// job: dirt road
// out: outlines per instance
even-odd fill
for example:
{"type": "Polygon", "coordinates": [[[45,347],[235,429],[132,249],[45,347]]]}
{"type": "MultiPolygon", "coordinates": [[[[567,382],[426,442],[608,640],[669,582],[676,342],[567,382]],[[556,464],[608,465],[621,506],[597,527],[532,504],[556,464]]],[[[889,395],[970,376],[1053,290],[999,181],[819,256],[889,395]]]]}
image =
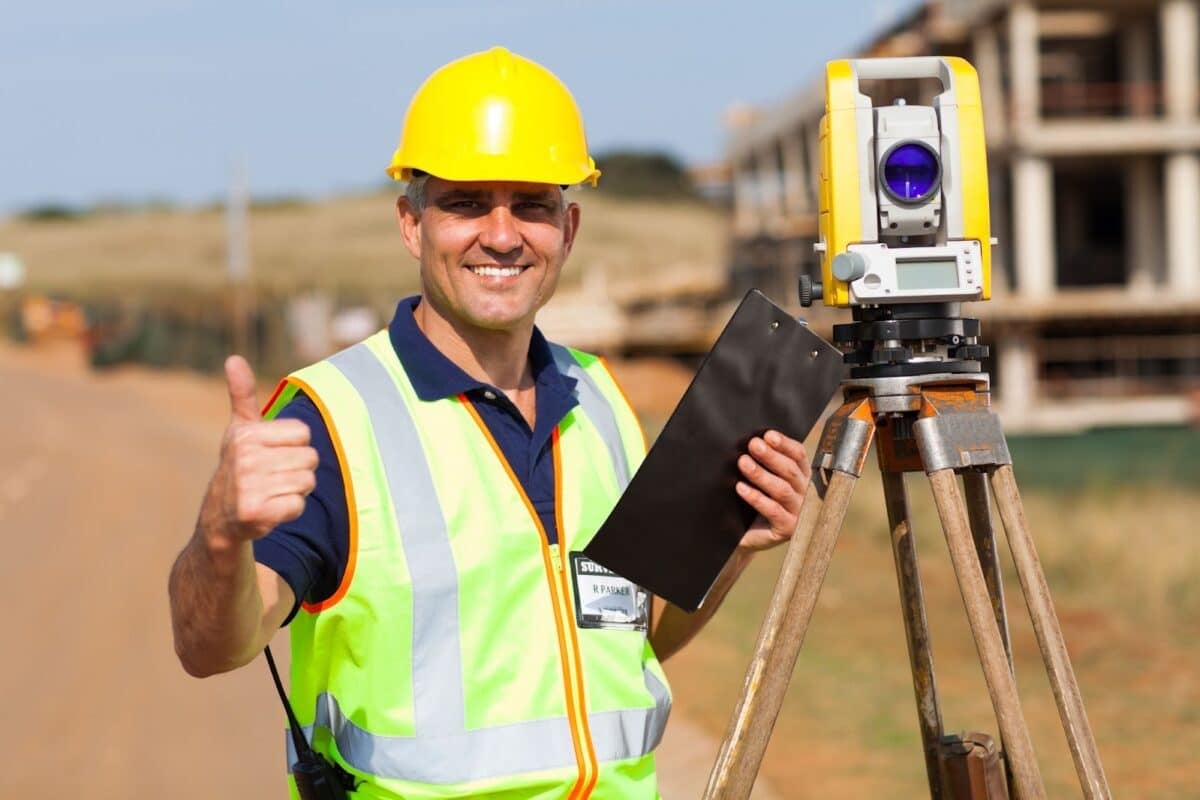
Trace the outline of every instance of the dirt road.
{"type": "MultiPolygon", "coordinates": [[[[5,656],[0,662],[6,725],[0,726],[0,798],[141,798],[280,798],[283,794],[282,716],[262,662],[226,676],[199,681],[186,677],[173,656],[166,596],[168,568],[191,528],[225,420],[225,396],[220,382],[179,373],[121,372],[99,375],[88,372],[72,350],[31,351],[0,344],[0,529],[7,552],[0,562],[0,600],[8,610],[5,656]]],[[[698,797],[718,743],[678,713],[660,750],[663,795],[670,800],[698,797]]],[[[765,786],[758,799],[775,796],[765,786]]]]}

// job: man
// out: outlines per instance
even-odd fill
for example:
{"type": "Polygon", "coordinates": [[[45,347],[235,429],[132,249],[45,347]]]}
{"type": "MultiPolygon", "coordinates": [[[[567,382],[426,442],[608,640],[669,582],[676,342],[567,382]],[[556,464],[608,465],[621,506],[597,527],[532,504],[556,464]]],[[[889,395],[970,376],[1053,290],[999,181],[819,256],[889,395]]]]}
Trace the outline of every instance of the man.
{"type": "MultiPolygon", "coordinates": [[[[635,417],[602,361],[545,341],[534,325],[535,312],[551,297],[580,225],[580,208],[565,201],[562,187],[597,180],[578,111],[567,89],[542,66],[498,48],[455,61],[434,73],[414,96],[389,174],[408,183],[397,212],[404,244],[420,264],[422,295],[401,302],[387,331],[287,378],[260,417],[250,367],[236,355],[225,364],[233,417],[193,535],[172,571],[170,587],[177,653],[188,672],[201,677],[246,665],[289,620],[292,640],[291,703],[317,749],[354,774],[362,797],[656,798],[653,756],[671,701],[659,660],[679,650],[707,620],[754,552],[790,538],[809,475],[802,445],[775,432],[751,441],[736,491],[760,513],[701,611],[691,615],[656,601],[652,625],[636,602],[619,624],[589,625],[577,608],[588,566],[579,553],[606,516],[645,453],[635,417]]],[[[637,596],[638,588],[616,578],[606,581],[615,596],[637,596]]]]}

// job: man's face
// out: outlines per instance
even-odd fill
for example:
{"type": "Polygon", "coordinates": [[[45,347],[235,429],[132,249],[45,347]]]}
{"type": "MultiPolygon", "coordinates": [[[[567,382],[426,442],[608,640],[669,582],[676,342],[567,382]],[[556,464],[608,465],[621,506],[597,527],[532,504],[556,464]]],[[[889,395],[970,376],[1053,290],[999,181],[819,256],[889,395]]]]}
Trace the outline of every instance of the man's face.
{"type": "Polygon", "coordinates": [[[431,177],[426,185],[425,208],[417,215],[404,197],[398,203],[400,222],[407,248],[419,262],[425,298],[449,321],[492,331],[515,331],[532,324],[536,311],[552,297],[564,262],[570,252],[579,221],[578,205],[564,205],[560,188],[555,185],[514,182],[454,182],[431,177]]]}

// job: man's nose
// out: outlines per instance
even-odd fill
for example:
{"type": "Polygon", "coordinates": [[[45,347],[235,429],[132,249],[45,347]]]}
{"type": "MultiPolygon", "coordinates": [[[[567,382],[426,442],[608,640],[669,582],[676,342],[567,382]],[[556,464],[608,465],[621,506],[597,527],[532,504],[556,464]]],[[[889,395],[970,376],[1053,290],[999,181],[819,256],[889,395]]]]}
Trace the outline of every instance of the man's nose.
{"type": "Polygon", "coordinates": [[[481,245],[489,250],[499,253],[510,253],[521,245],[522,238],[517,228],[517,223],[508,207],[504,206],[496,206],[485,216],[483,229],[479,238],[481,245]]]}

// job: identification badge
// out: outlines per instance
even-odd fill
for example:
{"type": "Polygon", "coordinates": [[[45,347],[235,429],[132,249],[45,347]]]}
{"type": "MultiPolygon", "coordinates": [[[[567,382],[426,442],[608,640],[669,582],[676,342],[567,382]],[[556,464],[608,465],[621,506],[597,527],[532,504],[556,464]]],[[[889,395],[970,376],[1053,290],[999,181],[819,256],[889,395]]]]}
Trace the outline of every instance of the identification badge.
{"type": "Polygon", "coordinates": [[[590,559],[581,552],[571,552],[569,558],[574,585],[575,607],[578,627],[583,628],[593,628],[647,631],[649,618],[649,592],[590,559]]]}

